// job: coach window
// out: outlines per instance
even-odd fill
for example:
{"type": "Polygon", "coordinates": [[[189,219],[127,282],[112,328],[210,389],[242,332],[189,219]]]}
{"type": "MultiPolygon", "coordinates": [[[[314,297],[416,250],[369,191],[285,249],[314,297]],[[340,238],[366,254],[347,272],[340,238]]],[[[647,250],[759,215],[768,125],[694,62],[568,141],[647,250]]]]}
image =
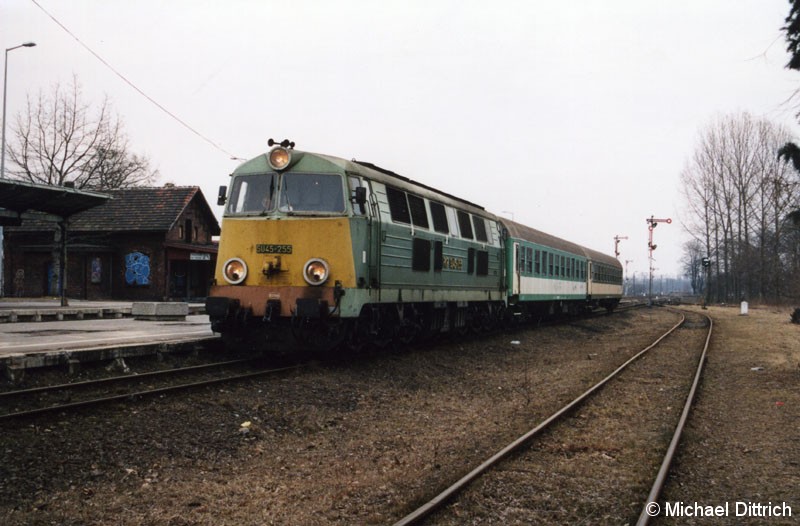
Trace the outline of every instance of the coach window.
{"type": "Polygon", "coordinates": [[[431,201],[429,202],[434,231],[444,234],[449,234],[448,223],[444,205],[437,202],[431,201]]]}
{"type": "Polygon", "coordinates": [[[534,272],[537,275],[539,275],[541,270],[540,261],[541,252],[537,249],[535,252],[534,261],[535,265],[534,272]]]}
{"type": "Polygon", "coordinates": [[[391,218],[393,221],[402,223],[411,224],[411,219],[405,192],[396,189],[391,187],[386,187],[387,198],[388,200],[391,218]]]}
{"type": "Polygon", "coordinates": [[[423,199],[417,196],[411,194],[407,194],[408,201],[412,223],[414,226],[427,229],[429,226],[426,207],[423,199]]]}
{"type": "Polygon", "coordinates": [[[532,274],[533,270],[533,249],[530,247],[526,247],[526,271],[528,274],[532,274]]]}
{"type": "Polygon", "coordinates": [[[461,237],[467,239],[472,239],[474,238],[469,214],[460,210],[457,210],[457,214],[458,222],[460,230],[461,237]]]}
{"type": "Polygon", "coordinates": [[[554,263],[554,254],[552,253],[548,253],[548,275],[553,277],[554,273],[554,267],[553,269],[554,263]]]}

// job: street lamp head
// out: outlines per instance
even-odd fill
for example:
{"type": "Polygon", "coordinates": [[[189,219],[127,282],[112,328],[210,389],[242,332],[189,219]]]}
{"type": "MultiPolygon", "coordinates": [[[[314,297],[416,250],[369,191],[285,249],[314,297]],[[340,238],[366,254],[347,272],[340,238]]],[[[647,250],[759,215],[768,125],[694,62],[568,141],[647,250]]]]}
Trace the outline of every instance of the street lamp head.
{"type": "Polygon", "coordinates": [[[24,47],[32,47],[36,46],[36,43],[34,42],[26,42],[21,45],[24,47]]]}

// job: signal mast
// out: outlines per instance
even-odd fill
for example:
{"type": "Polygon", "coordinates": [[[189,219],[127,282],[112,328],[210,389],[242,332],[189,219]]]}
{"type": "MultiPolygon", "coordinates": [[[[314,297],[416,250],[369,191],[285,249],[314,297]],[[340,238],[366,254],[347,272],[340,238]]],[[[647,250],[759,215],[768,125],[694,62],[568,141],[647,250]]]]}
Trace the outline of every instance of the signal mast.
{"type": "Polygon", "coordinates": [[[652,306],[652,289],[654,269],[653,264],[654,263],[653,252],[657,247],[657,245],[653,243],[653,231],[658,225],[658,223],[664,223],[671,224],[672,220],[671,218],[662,219],[658,219],[653,216],[645,220],[648,224],[649,236],[648,246],[649,250],[649,281],[648,300],[648,304],[652,306]]]}

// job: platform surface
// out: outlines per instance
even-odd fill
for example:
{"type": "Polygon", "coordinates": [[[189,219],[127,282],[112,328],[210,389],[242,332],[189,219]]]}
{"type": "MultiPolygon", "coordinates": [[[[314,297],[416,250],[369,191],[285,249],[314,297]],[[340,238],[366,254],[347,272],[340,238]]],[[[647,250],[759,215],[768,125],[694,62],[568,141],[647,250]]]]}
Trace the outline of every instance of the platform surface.
{"type": "MultiPolygon", "coordinates": [[[[137,320],[131,316],[132,302],[69,300],[69,306],[62,307],[58,298],[0,298],[0,369],[9,380],[18,381],[21,371],[34,368],[67,365],[77,362],[101,361],[207,347],[218,343],[220,338],[211,331],[209,319],[204,313],[204,305],[198,303],[188,304],[189,315],[184,320],[154,321],[137,320]]],[[[182,304],[183,312],[187,304],[182,304]]]]}
{"type": "Polygon", "coordinates": [[[144,321],[131,318],[111,319],[90,319],[67,321],[3,323],[0,326],[0,358],[15,354],[26,354],[36,352],[48,352],[66,350],[79,350],[112,347],[134,343],[153,343],[200,339],[214,336],[207,315],[190,315],[183,321],[144,321]]]}

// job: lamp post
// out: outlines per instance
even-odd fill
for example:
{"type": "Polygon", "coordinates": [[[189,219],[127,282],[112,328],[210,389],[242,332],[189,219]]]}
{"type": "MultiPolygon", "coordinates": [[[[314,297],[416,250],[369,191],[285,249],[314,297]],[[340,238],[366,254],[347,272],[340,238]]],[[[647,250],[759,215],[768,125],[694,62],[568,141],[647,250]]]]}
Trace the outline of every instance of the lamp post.
{"type": "Polygon", "coordinates": [[[20,45],[5,49],[4,70],[3,102],[3,107],[2,118],[3,122],[2,131],[2,153],[0,153],[0,177],[5,178],[5,149],[6,111],[7,87],[7,74],[8,52],[23,47],[33,47],[37,45],[33,42],[26,42],[20,45]]]}
{"type": "MultiPolygon", "coordinates": [[[[4,66],[3,100],[2,115],[2,139],[0,143],[0,178],[5,178],[5,158],[6,142],[5,138],[6,124],[6,110],[7,88],[7,74],[8,52],[23,47],[33,47],[37,44],[33,42],[26,42],[20,45],[5,49],[4,66]]],[[[3,234],[2,226],[0,226],[0,297],[4,297],[4,265],[3,234]]]]}

